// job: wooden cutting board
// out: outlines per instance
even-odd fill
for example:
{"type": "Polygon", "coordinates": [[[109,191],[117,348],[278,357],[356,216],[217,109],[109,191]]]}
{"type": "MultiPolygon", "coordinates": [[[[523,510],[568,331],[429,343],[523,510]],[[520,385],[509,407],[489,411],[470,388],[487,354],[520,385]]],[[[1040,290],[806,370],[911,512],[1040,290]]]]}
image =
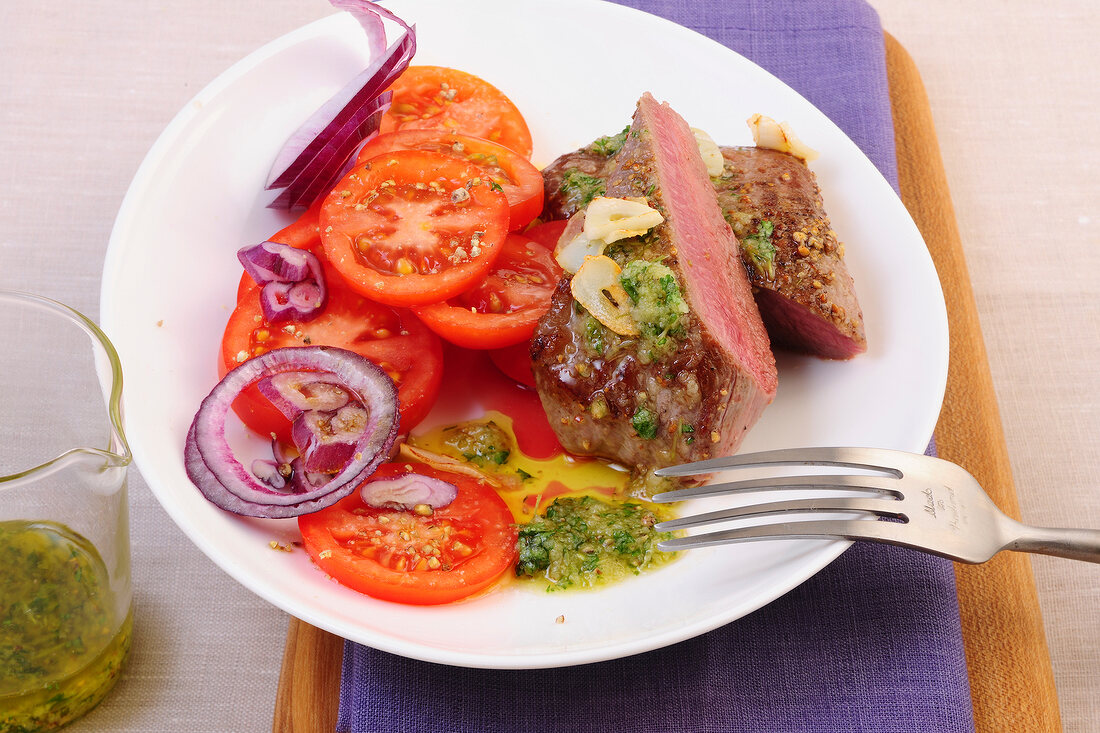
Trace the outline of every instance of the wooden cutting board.
{"type": "MultiPolygon", "coordinates": [[[[926,93],[913,60],[895,38],[886,33],[886,56],[894,123],[901,196],[923,236],[938,271],[948,313],[950,337],[950,357],[946,394],[935,434],[939,455],[968,469],[1002,510],[1019,520],[1019,506],[974,298],[926,93]]],[[[1053,675],[1029,558],[1021,553],[1005,553],[982,565],[956,564],[956,580],[977,732],[984,733],[1058,731],[1062,729],[1053,675]]]]}
{"type": "MultiPolygon", "coordinates": [[[[905,49],[886,33],[886,56],[895,129],[901,196],[928,245],[943,287],[950,325],[950,361],[946,396],[935,436],[940,456],[968,468],[1003,510],[1019,519],[1019,508],[977,312],[927,97],[918,70],[905,49]]],[[[1050,661],[1029,559],[1020,553],[1005,553],[988,563],[976,566],[956,565],[959,602],[977,732],[1000,733],[1007,731],[1049,732],[1062,730],[1050,661]]],[[[343,640],[292,617],[290,622],[277,694],[273,728],[276,733],[328,733],[336,727],[343,640]]]]}

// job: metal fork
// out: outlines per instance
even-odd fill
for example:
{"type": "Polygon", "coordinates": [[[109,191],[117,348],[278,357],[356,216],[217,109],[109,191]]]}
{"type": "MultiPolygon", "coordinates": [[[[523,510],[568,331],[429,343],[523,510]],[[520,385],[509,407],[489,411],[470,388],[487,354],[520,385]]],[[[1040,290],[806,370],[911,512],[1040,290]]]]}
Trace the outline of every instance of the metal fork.
{"type": "Polygon", "coordinates": [[[1009,518],[994,505],[977,481],[962,467],[938,458],[895,450],[843,447],[824,447],[779,450],[712,459],[657,470],[659,476],[684,477],[753,468],[809,466],[855,469],[859,472],[785,475],[709,484],[657,494],[655,502],[671,502],[694,498],[792,490],[823,496],[757,503],[659,522],[655,528],[665,531],[758,517],[780,518],[767,524],[735,527],[714,532],[673,538],[659,543],[660,549],[670,551],[746,541],[785,538],[834,538],[866,540],[906,546],[967,563],[984,563],[1003,549],[1037,553],[1100,563],[1100,530],[1031,527],[1009,518]],[[813,518],[813,513],[855,513],[851,518],[813,518]],[[836,497],[837,490],[843,490],[849,495],[836,497]]]}

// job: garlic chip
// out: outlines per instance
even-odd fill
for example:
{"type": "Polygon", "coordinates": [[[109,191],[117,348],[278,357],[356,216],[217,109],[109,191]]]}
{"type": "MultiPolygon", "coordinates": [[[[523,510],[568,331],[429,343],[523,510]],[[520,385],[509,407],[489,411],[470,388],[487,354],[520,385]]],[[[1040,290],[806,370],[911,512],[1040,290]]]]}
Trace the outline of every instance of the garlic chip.
{"type": "Polygon", "coordinates": [[[625,238],[642,235],[665,220],[658,211],[639,201],[617,198],[595,197],[586,209],[583,232],[589,240],[601,240],[605,243],[611,243],[625,238]]]}
{"type": "Polygon", "coordinates": [[[819,153],[806,145],[795,135],[788,122],[778,123],[772,118],[759,114],[753,114],[747,121],[757,147],[766,148],[788,153],[806,162],[817,158],[819,153]]]}
{"type": "Polygon", "coordinates": [[[717,143],[703,130],[696,128],[690,128],[695,138],[700,154],[706,167],[708,176],[712,177],[721,175],[724,170],[724,158],[717,143]]]}
{"type": "Polygon", "coordinates": [[[602,255],[607,243],[600,240],[590,240],[584,233],[583,228],[586,216],[582,209],[573,215],[559,238],[554,250],[555,259],[565,272],[572,274],[577,272],[583,264],[586,257],[602,255]]]}
{"type": "Polygon", "coordinates": [[[590,314],[608,328],[620,335],[635,336],[641,332],[631,314],[631,303],[628,295],[618,280],[622,270],[615,261],[604,255],[586,257],[582,265],[570,281],[570,289],[573,296],[590,314]]]}

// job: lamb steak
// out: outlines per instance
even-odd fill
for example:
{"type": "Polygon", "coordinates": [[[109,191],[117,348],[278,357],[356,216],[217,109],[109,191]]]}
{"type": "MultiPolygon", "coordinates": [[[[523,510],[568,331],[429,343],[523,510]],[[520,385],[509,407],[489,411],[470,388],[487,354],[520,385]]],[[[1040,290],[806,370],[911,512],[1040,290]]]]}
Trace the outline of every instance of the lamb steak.
{"type": "MultiPolygon", "coordinates": [[[[725,167],[722,175],[710,178],[722,212],[737,237],[744,266],[751,283],[756,301],[773,345],[826,358],[847,359],[867,350],[863,318],[852,278],[843,260],[844,248],[831,226],[814,173],[799,159],[785,152],[755,147],[721,147],[725,167]]],[[[594,143],[558,158],[544,170],[545,191],[543,220],[569,218],[593,196],[602,193],[617,161],[623,135],[598,138],[594,143]]]]}
{"type": "Polygon", "coordinates": [[[544,409],[563,446],[572,453],[605,457],[639,470],[736,452],[745,434],[774,397],[778,380],[768,338],[737,253],[737,242],[722,215],[695,140],[687,124],[676,112],[647,93],[642,97],[605,181],[607,197],[643,197],[665,220],[643,236],[621,240],[608,246],[604,253],[626,268],[630,262],[658,263],[671,271],[687,309],[674,328],[661,335],[620,336],[601,324],[572,298],[568,278],[559,282],[549,310],[538,324],[530,347],[536,384],[544,409]]]}

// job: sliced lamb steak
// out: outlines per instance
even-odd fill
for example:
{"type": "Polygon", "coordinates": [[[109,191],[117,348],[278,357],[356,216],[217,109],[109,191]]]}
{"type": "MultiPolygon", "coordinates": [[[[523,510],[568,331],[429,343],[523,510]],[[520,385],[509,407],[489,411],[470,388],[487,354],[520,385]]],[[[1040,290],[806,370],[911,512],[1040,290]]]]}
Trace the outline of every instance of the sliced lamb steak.
{"type": "MultiPolygon", "coordinates": [[[[723,214],[739,239],[742,257],[761,314],[774,345],[827,358],[848,359],[866,350],[862,313],[855,292],[853,281],[843,261],[843,248],[830,224],[814,174],[802,161],[787,153],[757,147],[722,147],[726,171],[712,180],[723,214]]],[[[544,169],[545,190],[544,221],[571,217],[591,191],[601,191],[616,164],[616,136],[601,138],[587,147],[560,157],[544,169]]]]}
{"type": "Polygon", "coordinates": [[[696,143],[686,123],[669,107],[647,94],[639,101],[632,126],[606,182],[607,197],[643,197],[664,216],[664,221],[645,235],[610,244],[604,253],[625,267],[631,262],[658,263],[671,271],[687,309],[673,328],[634,337],[618,336],[573,301],[568,279],[559,283],[549,311],[538,324],[531,348],[536,384],[546,412],[565,449],[577,454],[602,456],[641,469],[735,453],[747,431],[774,397],[777,383],[775,363],[745,272],[735,254],[737,243],[719,208],[696,143]]]}
{"type": "Polygon", "coordinates": [[[830,224],[813,172],[799,158],[775,150],[753,147],[722,147],[725,169],[722,176],[713,179],[720,207],[741,244],[743,263],[754,287],[757,303],[774,345],[835,359],[848,359],[866,350],[862,312],[856,297],[853,281],[843,260],[843,248],[830,224]]]}

